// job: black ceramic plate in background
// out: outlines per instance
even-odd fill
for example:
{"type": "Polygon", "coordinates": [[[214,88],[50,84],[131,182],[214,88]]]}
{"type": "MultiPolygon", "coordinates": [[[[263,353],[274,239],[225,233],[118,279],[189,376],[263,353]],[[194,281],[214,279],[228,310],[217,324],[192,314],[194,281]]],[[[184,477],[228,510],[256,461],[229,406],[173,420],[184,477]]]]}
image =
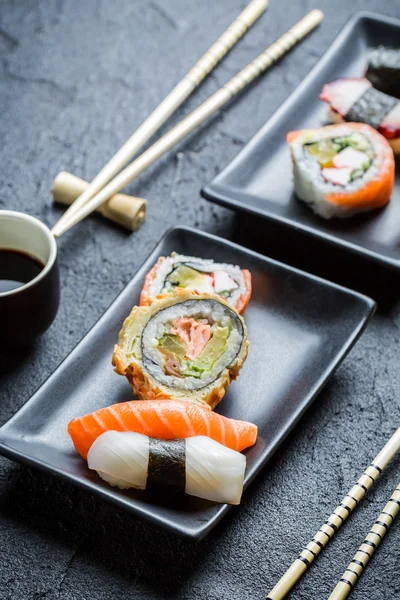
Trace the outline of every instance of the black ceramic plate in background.
{"type": "Polygon", "coordinates": [[[138,302],[145,275],[160,255],[169,255],[172,251],[241,265],[253,273],[253,294],[245,316],[251,342],[250,353],[238,380],[234,382],[218,408],[219,412],[229,417],[252,421],[260,427],[256,446],[246,451],[247,460],[246,485],[252,480],[318,393],[360,335],[374,309],[374,302],[362,295],[279,263],[217,237],[187,228],[175,228],[165,236],[133,279],[87,335],[19,412],[0,429],[0,452],[6,456],[56,475],[136,514],[184,536],[201,539],[226,513],[230,507],[185,496],[170,498],[151,497],[147,492],[123,491],[109,486],[98,477],[75,452],[66,430],[68,422],[76,417],[113,403],[132,399],[131,389],[126,379],[114,373],[111,364],[112,350],[122,323],[132,306],[138,302]]]}
{"type": "Polygon", "coordinates": [[[286,136],[288,131],[325,125],[328,111],[327,104],[318,100],[323,84],[342,77],[361,77],[365,69],[368,51],[381,44],[398,48],[400,36],[400,21],[367,13],[358,13],[347,24],[330,48],[295,91],[244,149],[239,154],[202,192],[205,198],[235,209],[244,210],[283,224],[332,243],[339,244],[347,249],[393,267],[400,268],[400,178],[398,169],[392,201],[383,209],[345,220],[325,220],[317,216],[305,205],[297,200],[293,192],[291,161],[286,136]]]}

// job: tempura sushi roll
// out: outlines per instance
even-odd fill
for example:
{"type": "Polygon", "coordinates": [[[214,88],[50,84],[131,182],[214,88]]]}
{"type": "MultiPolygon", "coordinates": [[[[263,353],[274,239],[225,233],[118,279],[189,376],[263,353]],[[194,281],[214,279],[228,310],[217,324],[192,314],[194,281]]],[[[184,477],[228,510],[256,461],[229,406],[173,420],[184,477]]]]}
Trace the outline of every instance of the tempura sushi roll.
{"type": "Polygon", "coordinates": [[[400,49],[388,48],[380,46],[370,51],[368,58],[368,64],[365,76],[371,83],[374,88],[389,95],[400,99],[400,49]]]}
{"type": "Polygon", "coordinates": [[[343,78],[324,85],[319,98],[329,103],[331,109],[330,114],[330,120],[335,123],[344,121],[366,123],[380,132],[389,142],[395,154],[400,153],[400,103],[398,99],[388,95],[373,88],[370,81],[365,78],[343,78]]]}
{"type": "Polygon", "coordinates": [[[394,183],[394,160],[393,153],[386,139],[370,126],[357,123],[348,123],[313,129],[290,132],[287,136],[293,162],[294,182],[295,192],[298,198],[308,204],[315,213],[327,219],[334,217],[344,218],[383,206],[389,202],[394,183]]]}
{"type": "Polygon", "coordinates": [[[224,299],[242,315],[249,301],[251,294],[251,276],[250,272],[235,265],[215,262],[211,259],[203,259],[190,256],[180,255],[174,252],[170,257],[161,257],[149,272],[146,277],[140,300],[140,305],[148,305],[157,297],[161,295],[167,295],[174,292],[178,289],[184,289],[201,293],[217,294],[224,299]]]}
{"type": "Polygon", "coordinates": [[[183,399],[215,407],[224,395],[231,380],[237,377],[248,352],[247,330],[243,319],[235,309],[217,295],[202,295],[180,289],[173,294],[154,301],[150,306],[134,307],[130,315],[124,322],[113,357],[113,362],[116,372],[127,377],[138,397],[142,399],[183,399]]]}
{"type": "Polygon", "coordinates": [[[107,431],[98,437],[91,447],[87,458],[89,468],[96,471],[100,477],[111,485],[124,489],[135,488],[155,491],[165,487],[172,492],[181,492],[212,501],[239,505],[242,494],[246,461],[245,456],[220,444],[207,436],[198,436],[185,439],[163,440],[148,437],[138,433],[107,431]]]}

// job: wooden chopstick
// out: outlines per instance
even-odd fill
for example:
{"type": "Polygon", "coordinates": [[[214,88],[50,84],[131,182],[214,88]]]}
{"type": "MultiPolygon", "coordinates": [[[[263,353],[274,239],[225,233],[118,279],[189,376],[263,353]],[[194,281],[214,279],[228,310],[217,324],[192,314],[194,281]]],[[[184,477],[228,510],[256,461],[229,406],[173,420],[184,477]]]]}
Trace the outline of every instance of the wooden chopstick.
{"type": "Polygon", "coordinates": [[[329,598],[329,600],[343,600],[348,597],[356,583],[366,567],[370,559],[379,545],[391,525],[400,512],[400,482],[372,527],[338,583],[329,598]]]}
{"type": "Polygon", "coordinates": [[[122,171],[76,213],[55,226],[52,231],[55,237],[59,237],[132,181],[160,157],[190,133],[264,72],[290,49],[299,42],[320,23],[324,14],[318,10],[313,10],[295,25],[208,99],[149,148],[122,171]]]}
{"type": "Polygon", "coordinates": [[[328,519],[322,526],[305,548],[268,595],[266,600],[282,600],[302,576],[309,566],[332,538],[336,532],[359,503],[387,465],[400,449],[400,426],[373,461],[369,467],[367,467],[356,484],[343,499],[328,519]]]}
{"type": "Polygon", "coordinates": [[[63,215],[53,229],[53,232],[57,230],[59,224],[66,222],[68,218],[74,214],[91,198],[110,181],[143,146],[149,139],[197,87],[264,12],[268,6],[269,0],[252,0],[228,28],[199,60],[153,112],[107,163],[92,181],[89,186],[63,215]]]}

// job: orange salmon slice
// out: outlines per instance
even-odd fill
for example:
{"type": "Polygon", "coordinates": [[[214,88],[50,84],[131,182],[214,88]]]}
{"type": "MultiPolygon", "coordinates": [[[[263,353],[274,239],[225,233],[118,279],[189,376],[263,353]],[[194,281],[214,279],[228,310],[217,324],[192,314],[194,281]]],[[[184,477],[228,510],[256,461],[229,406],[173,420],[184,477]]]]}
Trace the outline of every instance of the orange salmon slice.
{"type": "Polygon", "coordinates": [[[101,434],[108,430],[137,432],[151,437],[163,439],[175,439],[191,437],[199,435],[205,435],[234,450],[240,451],[255,444],[257,437],[257,426],[249,422],[227,418],[204,407],[182,400],[146,400],[144,401],[131,401],[112,405],[71,421],[68,426],[68,432],[78,453],[85,459],[92,444],[101,434]]]}

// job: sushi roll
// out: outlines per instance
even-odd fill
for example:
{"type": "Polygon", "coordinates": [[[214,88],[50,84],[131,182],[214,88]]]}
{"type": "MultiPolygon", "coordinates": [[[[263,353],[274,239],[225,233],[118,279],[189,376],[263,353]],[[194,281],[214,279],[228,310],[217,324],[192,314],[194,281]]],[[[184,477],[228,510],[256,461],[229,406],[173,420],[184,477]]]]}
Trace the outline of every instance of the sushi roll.
{"type": "Polygon", "coordinates": [[[249,301],[251,293],[251,275],[248,270],[244,270],[236,265],[221,263],[216,263],[211,259],[204,259],[172,253],[170,257],[160,257],[158,261],[149,272],[146,277],[140,300],[140,305],[149,305],[157,297],[175,292],[178,289],[184,289],[201,293],[214,293],[225,299],[228,303],[236,308],[239,313],[243,313],[249,301]]]}
{"type": "Polygon", "coordinates": [[[181,400],[155,400],[151,401],[131,401],[115,404],[74,419],[68,424],[68,432],[78,453],[85,459],[91,446],[96,439],[105,432],[111,430],[123,432],[130,431],[165,440],[205,435],[235,451],[240,451],[255,444],[257,437],[257,426],[248,422],[228,418],[210,410],[209,407],[181,400]]]}
{"type": "Polygon", "coordinates": [[[197,436],[185,439],[163,440],[148,437],[138,433],[107,431],[98,437],[89,450],[87,459],[89,468],[96,471],[101,478],[111,485],[124,489],[134,488],[142,490],[158,490],[165,488],[175,492],[183,492],[187,494],[212,501],[236,505],[240,503],[243,487],[246,459],[244,455],[228,448],[205,436],[197,436]]]}
{"type": "Polygon", "coordinates": [[[343,121],[352,122],[359,122],[367,124],[378,130],[389,142],[395,154],[400,153],[400,101],[373,88],[371,82],[364,78],[344,78],[332,82],[323,86],[320,99],[329,103],[331,109],[330,118],[334,123],[343,121]]]}
{"type": "Polygon", "coordinates": [[[287,136],[293,163],[295,193],[299,199],[308,204],[315,213],[327,219],[334,217],[344,218],[383,206],[389,202],[394,183],[394,160],[393,153],[386,139],[370,126],[358,123],[346,123],[321,128],[290,132],[287,136]]]}
{"type": "Polygon", "coordinates": [[[124,322],[113,357],[113,362],[116,372],[127,377],[133,387],[134,391],[140,399],[185,399],[202,404],[207,404],[214,408],[223,397],[231,380],[237,377],[248,352],[247,330],[243,318],[227,302],[216,295],[202,295],[184,290],[180,290],[155,301],[149,306],[134,307],[130,315],[124,322]]]}
{"type": "Polygon", "coordinates": [[[368,58],[368,64],[365,76],[371,83],[375,89],[400,99],[400,49],[396,49],[379,46],[371,51],[368,58]]]}

